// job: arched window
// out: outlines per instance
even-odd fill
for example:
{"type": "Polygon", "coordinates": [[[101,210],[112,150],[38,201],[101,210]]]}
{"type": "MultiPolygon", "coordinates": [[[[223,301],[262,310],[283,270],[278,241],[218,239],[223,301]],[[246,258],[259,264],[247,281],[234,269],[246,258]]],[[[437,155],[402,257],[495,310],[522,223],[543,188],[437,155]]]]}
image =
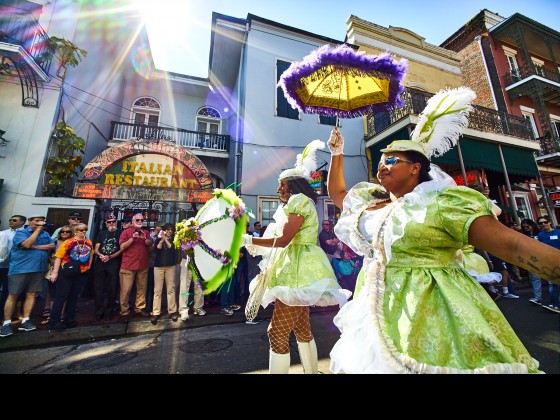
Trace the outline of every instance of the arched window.
{"type": "Polygon", "coordinates": [[[146,125],[157,127],[160,119],[161,108],[159,103],[155,99],[148,97],[140,97],[132,104],[132,111],[131,122],[135,124],[132,128],[132,137],[139,138],[147,138],[152,134],[151,131],[156,129],[146,129],[146,125]]]}
{"type": "Polygon", "coordinates": [[[201,107],[198,112],[196,117],[197,127],[197,131],[210,134],[210,136],[202,134],[199,137],[198,146],[203,147],[212,148],[213,144],[211,134],[219,134],[221,131],[221,117],[219,112],[215,108],[209,107],[201,107]]]}
{"type": "Polygon", "coordinates": [[[159,121],[161,110],[159,103],[155,99],[148,97],[142,97],[135,101],[132,107],[132,119],[135,124],[157,125],[159,121]]]}

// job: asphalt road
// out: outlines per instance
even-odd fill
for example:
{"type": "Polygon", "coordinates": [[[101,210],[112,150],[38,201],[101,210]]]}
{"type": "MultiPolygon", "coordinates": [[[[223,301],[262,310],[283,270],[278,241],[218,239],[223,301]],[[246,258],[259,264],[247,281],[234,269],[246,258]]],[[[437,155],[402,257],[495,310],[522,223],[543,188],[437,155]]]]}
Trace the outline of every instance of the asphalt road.
{"type": "MultiPolygon", "coordinates": [[[[211,323],[211,317],[204,317],[205,324],[192,324],[188,327],[165,319],[158,326],[159,330],[149,330],[149,321],[138,322],[136,333],[128,326],[129,334],[109,339],[78,339],[65,343],[51,343],[47,346],[25,349],[4,350],[0,352],[0,373],[25,374],[190,374],[264,374],[268,372],[268,339],[266,333],[268,319],[257,325],[246,325],[240,313],[239,320],[217,316],[217,320],[223,320],[229,323],[211,323]]],[[[501,299],[497,303],[527,349],[540,363],[540,367],[546,374],[560,374],[560,315],[536,306],[528,302],[531,295],[530,289],[520,289],[520,299],[501,299]]],[[[320,373],[329,374],[329,352],[340,335],[331,320],[338,311],[334,309],[312,311],[311,321],[318,348],[320,373]]],[[[295,340],[292,335],[290,373],[303,373],[295,340]]]]}

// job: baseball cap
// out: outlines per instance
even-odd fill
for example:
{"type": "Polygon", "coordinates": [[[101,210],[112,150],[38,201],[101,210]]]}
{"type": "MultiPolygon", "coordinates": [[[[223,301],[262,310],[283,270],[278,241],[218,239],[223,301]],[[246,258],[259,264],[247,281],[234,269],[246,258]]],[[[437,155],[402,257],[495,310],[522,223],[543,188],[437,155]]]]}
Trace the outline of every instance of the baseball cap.
{"type": "Polygon", "coordinates": [[[75,218],[82,219],[82,215],[81,213],[76,211],[77,212],[72,212],[68,214],[68,218],[75,217],[75,218]]]}
{"type": "Polygon", "coordinates": [[[27,219],[29,220],[37,218],[42,218],[46,220],[46,216],[42,214],[38,214],[38,213],[28,217],[27,219]]]}
{"type": "Polygon", "coordinates": [[[105,220],[107,221],[112,220],[116,220],[116,217],[112,214],[110,214],[106,216],[105,220]]]}
{"type": "Polygon", "coordinates": [[[122,223],[131,223],[132,221],[133,220],[129,217],[125,218],[123,218],[122,221],[122,223]]]}

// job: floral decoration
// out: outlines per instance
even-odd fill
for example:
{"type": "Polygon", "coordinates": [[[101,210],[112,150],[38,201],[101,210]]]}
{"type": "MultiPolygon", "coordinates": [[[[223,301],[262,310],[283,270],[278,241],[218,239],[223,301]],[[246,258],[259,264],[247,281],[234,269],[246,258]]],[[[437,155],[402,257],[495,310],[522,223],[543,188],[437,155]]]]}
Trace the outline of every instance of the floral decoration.
{"type": "Polygon", "coordinates": [[[233,206],[227,209],[228,212],[230,217],[234,220],[240,219],[245,213],[245,207],[243,202],[241,201],[236,201],[233,205],[233,206]]]}
{"type": "Polygon", "coordinates": [[[190,218],[187,220],[183,220],[176,224],[176,230],[174,240],[174,244],[175,248],[181,249],[191,255],[193,249],[201,240],[201,235],[199,222],[194,218],[190,218]]]}

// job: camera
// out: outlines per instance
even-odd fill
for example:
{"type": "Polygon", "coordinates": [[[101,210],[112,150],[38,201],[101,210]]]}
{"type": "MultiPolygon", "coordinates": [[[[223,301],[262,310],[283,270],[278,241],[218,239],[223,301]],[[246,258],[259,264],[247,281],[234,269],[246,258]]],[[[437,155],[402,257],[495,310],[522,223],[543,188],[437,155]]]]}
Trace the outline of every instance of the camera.
{"type": "Polygon", "coordinates": [[[46,229],[50,229],[54,227],[54,224],[50,223],[47,223],[43,221],[37,223],[38,226],[42,226],[46,229]]]}

